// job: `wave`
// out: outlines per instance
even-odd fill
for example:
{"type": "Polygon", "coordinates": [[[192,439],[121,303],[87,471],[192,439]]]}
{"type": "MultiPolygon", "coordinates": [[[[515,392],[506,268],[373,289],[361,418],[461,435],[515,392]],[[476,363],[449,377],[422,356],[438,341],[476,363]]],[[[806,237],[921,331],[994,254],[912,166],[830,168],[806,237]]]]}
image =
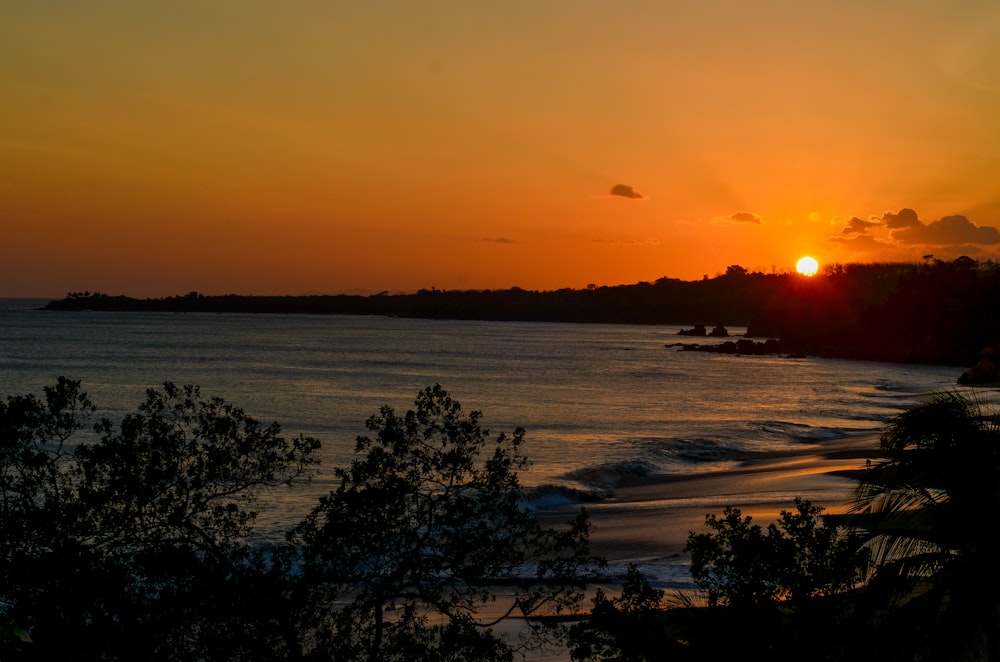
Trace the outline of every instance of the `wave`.
{"type": "Polygon", "coordinates": [[[737,462],[737,456],[742,454],[744,450],[707,439],[659,439],[644,439],[637,443],[639,457],[585,466],[564,473],[559,477],[585,486],[592,492],[612,492],[617,487],[630,481],[656,475],[668,475],[717,469],[737,462]]]}
{"type": "Polygon", "coordinates": [[[632,441],[637,457],[583,466],[561,474],[557,478],[584,486],[583,490],[570,487],[547,485],[535,489],[542,491],[535,498],[563,499],[567,502],[585,503],[587,499],[600,500],[613,495],[615,489],[625,483],[650,476],[683,474],[693,471],[710,471],[728,467],[739,462],[746,452],[743,448],[704,438],[681,439],[675,438],[646,438],[632,441]]]}
{"type": "Polygon", "coordinates": [[[648,439],[641,442],[646,454],[653,458],[660,472],[671,473],[686,471],[693,465],[703,470],[708,465],[713,465],[731,460],[735,453],[739,453],[742,449],[720,441],[701,437],[693,438],[648,439]]]}
{"type": "Polygon", "coordinates": [[[565,474],[565,478],[593,487],[609,489],[621,484],[625,480],[647,476],[656,473],[656,466],[641,460],[632,460],[630,461],[614,462],[578,468],[565,474]]]}
{"type": "Polygon", "coordinates": [[[545,484],[526,489],[524,501],[526,506],[533,509],[557,507],[598,502],[608,498],[613,495],[609,490],[601,489],[579,489],[565,485],[551,484],[545,484]]]}
{"type": "Polygon", "coordinates": [[[754,421],[742,430],[732,431],[729,439],[722,440],[702,437],[680,438],[649,437],[629,440],[634,457],[583,466],[560,474],[556,478],[582,487],[546,484],[534,489],[530,497],[532,503],[541,506],[555,506],[598,501],[614,496],[616,489],[624,484],[654,476],[684,475],[694,472],[710,472],[731,469],[761,454],[836,441],[854,435],[871,433],[879,428],[868,424],[864,428],[815,426],[783,420],[754,421]]]}
{"type": "Polygon", "coordinates": [[[765,421],[760,424],[760,429],[766,433],[788,441],[792,444],[806,444],[837,440],[848,436],[849,432],[846,428],[832,427],[817,427],[806,424],[786,421],[765,421]]]}

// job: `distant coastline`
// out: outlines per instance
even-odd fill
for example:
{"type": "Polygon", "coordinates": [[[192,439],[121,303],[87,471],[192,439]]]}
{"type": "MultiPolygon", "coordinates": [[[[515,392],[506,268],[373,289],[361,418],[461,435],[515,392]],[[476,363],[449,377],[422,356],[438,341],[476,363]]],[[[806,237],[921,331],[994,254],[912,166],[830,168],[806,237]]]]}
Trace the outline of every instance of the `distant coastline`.
{"type": "Polygon", "coordinates": [[[663,278],[651,283],[543,291],[514,288],[502,290],[423,290],[410,294],[270,296],[189,294],[162,298],[139,298],[80,291],[46,304],[43,309],[55,311],[117,311],[351,315],[371,315],[464,320],[746,326],[749,337],[774,339],[769,348],[760,343],[732,343],[739,353],[787,352],[856,359],[963,366],[974,365],[984,350],[1000,344],[1000,265],[961,258],[952,262],[861,264],[840,265],[826,274],[809,278],[797,275],[752,273],[735,266],[716,278],[691,281],[663,278]]]}
{"type": "Polygon", "coordinates": [[[25,297],[21,298],[15,297],[0,297],[0,311],[5,310],[36,310],[45,306],[51,301],[50,299],[35,297],[25,297]]]}

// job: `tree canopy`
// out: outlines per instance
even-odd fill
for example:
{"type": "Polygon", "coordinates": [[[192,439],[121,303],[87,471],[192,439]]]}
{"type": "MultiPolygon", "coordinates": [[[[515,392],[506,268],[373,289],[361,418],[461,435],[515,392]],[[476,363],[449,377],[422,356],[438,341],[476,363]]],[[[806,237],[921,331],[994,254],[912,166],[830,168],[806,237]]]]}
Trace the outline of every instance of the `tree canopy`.
{"type": "Polygon", "coordinates": [[[797,497],[794,511],[783,510],[777,522],[769,524],[765,530],[737,508],[726,506],[721,518],[713,514],[706,516],[706,525],[711,532],[691,532],[685,550],[691,553],[691,571],[696,584],[705,591],[710,605],[725,604],[741,607],[759,607],[779,600],[800,603],[809,598],[836,593],[857,585],[861,578],[861,568],[865,557],[846,528],[836,525],[826,525],[820,518],[823,509],[797,497]]]}
{"type": "Polygon", "coordinates": [[[61,378],[43,394],[9,396],[0,403],[0,650],[4,659],[119,660],[277,660],[281,659],[418,660],[510,660],[517,647],[544,642],[541,625],[524,641],[504,641],[490,629],[491,623],[515,614],[526,619],[576,609],[585,583],[601,562],[589,553],[587,519],[583,514],[559,529],[544,529],[524,505],[518,474],[528,463],[521,452],[524,430],[493,436],[480,425],[480,412],[467,413],[438,385],[420,392],[414,409],[400,416],[387,406],[367,422],[371,436],[358,437],[356,459],[347,467],[331,469],[340,482],[282,542],[263,538],[254,526],[264,500],[316,473],[318,440],[308,437],[284,438],[277,424],[263,425],[222,398],[204,398],[196,386],[165,385],[149,390],[136,411],[115,421],[100,417],[79,382],[61,378]]]}
{"type": "Polygon", "coordinates": [[[1000,548],[991,520],[1000,508],[1000,414],[977,399],[954,391],[939,393],[891,420],[882,434],[881,447],[885,457],[862,476],[854,504],[857,520],[872,554],[871,585],[881,603],[905,613],[907,622],[920,636],[899,637],[899,642],[933,652],[937,659],[997,659],[1000,655],[1000,574],[997,564],[1000,548]]]}
{"type": "Polygon", "coordinates": [[[512,650],[486,633],[476,615],[492,613],[491,622],[515,613],[522,618],[576,608],[587,573],[599,563],[587,554],[589,525],[583,514],[561,531],[543,529],[525,506],[517,472],[527,465],[521,450],[525,430],[493,436],[480,425],[480,412],[465,414],[439,385],[421,391],[413,409],[400,416],[388,406],[366,422],[371,435],[357,438],[356,458],[349,467],[334,470],[341,485],[321,501],[292,537],[303,546],[309,587],[315,594],[316,619],[330,621],[322,644],[339,659],[508,659],[512,650]],[[332,610],[333,601],[347,601],[347,606],[332,610]]]}
{"type": "Polygon", "coordinates": [[[5,619],[31,632],[32,644],[23,648],[36,659],[186,659],[212,651],[237,651],[242,647],[271,652],[280,636],[238,605],[238,593],[252,583],[263,593],[267,574],[277,560],[249,544],[262,494],[270,488],[303,480],[311,470],[318,441],[309,437],[284,438],[277,425],[262,426],[240,409],[217,398],[202,398],[197,387],[169,384],[149,390],[138,410],[117,423],[101,418],[91,434],[76,440],[95,409],[76,381],[60,378],[55,386],[44,389],[44,401],[33,395],[13,396],[0,404],[0,601],[5,619]],[[252,617],[255,627],[239,638],[232,633],[246,624],[243,619],[252,617]]]}

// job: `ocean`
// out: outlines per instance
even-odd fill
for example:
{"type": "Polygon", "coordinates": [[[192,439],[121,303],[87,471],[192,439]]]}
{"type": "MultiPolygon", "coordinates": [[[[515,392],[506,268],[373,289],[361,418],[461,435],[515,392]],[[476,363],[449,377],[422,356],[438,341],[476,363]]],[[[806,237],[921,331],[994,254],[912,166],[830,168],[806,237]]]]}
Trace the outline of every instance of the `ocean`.
{"type": "MultiPolygon", "coordinates": [[[[37,310],[40,301],[0,300],[0,397],[40,391],[61,375],[81,381],[102,414],[114,419],[137,408],[146,389],[168,382],[200,385],[203,396],[221,396],[266,424],[276,420],[287,435],[306,434],[322,440],[322,470],[308,488],[275,495],[260,524],[276,533],[298,521],[321,494],[333,487],[330,468],[350,462],[356,436],[363,433],[365,420],[385,404],[405,412],[422,388],[438,383],[468,411],[481,410],[483,424],[494,432],[527,429],[524,451],[533,464],[522,476],[533,506],[541,509],[612,499],[616,484],[634,477],[709,471],[733,466],[747,455],[813,447],[848,436],[876,434],[888,419],[934,392],[952,388],[963,367],[908,365],[805,357],[747,356],[678,351],[673,343],[715,343],[722,339],[679,336],[680,327],[426,320],[379,317],[286,315],[57,312],[37,310]]],[[[732,336],[744,334],[744,328],[729,328],[732,336]]]]}

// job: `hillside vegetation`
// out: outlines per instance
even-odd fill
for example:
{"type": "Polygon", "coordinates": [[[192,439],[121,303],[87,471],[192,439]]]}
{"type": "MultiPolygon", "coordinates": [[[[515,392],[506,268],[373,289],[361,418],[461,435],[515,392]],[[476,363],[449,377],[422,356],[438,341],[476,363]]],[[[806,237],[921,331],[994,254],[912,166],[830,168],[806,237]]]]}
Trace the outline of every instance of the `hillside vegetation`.
{"type": "Polygon", "coordinates": [[[780,350],[835,357],[949,365],[973,365],[983,350],[1000,342],[1000,317],[997,312],[1000,290],[1000,264],[963,257],[951,262],[893,263],[832,265],[815,277],[751,272],[735,264],[722,275],[697,281],[663,278],[651,283],[539,291],[514,288],[499,290],[421,290],[409,294],[277,296],[222,295],[208,296],[195,293],[151,300],[89,292],[75,293],[45,306],[50,310],[283,313],[374,315],[443,319],[507,320],[592,323],[668,324],[722,324],[748,327],[748,336],[781,339],[780,350]]]}

